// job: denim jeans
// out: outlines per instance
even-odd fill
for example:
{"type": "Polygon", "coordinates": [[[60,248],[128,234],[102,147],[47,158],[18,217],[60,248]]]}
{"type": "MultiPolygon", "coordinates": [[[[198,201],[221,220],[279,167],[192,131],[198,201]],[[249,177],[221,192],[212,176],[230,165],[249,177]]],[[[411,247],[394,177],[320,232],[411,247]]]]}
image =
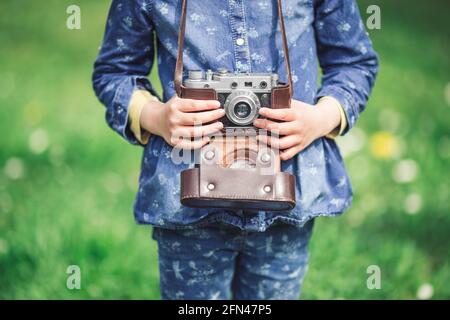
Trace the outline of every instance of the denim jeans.
{"type": "Polygon", "coordinates": [[[305,226],[301,228],[286,224],[279,224],[272,226],[263,232],[253,232],[245,231],[229,225],[219,224],[191,229],[174,230],[159,228],[153,228],[153,237],[158,243],[161,297],[167,299],[298,299],[301,287],[308,263],[308,244],[313,228],[314,220],[310,220],[305,226]]]}

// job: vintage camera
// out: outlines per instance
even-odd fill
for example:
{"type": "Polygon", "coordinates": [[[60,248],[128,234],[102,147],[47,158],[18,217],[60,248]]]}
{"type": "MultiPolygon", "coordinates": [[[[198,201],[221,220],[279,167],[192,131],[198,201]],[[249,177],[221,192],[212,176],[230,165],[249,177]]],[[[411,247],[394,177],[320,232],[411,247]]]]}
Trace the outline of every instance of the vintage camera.
{"type": "Polygon", "coordinates": [[[217,97],[225,111],[225,115],[221,120],[225,128],[240,128],[238,129],[252,128],[253,121],[259,117],[259,109],[263,107],[271,108],[272,104],[272,89],[282,86],[278,83],[279,77],[277,74],[263,73],[243,73],[229,72],[225,69],[220,69],[216,72],[209,70],[205,72],[198,70],[193,70],[189,71],[188,76],[184,83],[185,88],[198,89],[202,89],[209,88],[215,90],[217,97]]]}
{"type": "Polygon", "coordinates": [[[220,136],[215,135],[213,140],[201,149],[198,166],[181,172],[181,202],[186,206],[197,207],[236,208],[250,210],[263,210],[280,211],[292,209],[295,205],[295,177],[288,173],[281,171],[280,157],[277,151],[257,141],[256,136],[258,131],[252,124],[259,116],[260,107],[277,108],[289,108],[291,98],[290,85],[281,83],[277,74],[259,73],[233,73],[221,68],[218,72],[206,71],[189,71],[188,77],[180,88],[180,96],[184,98],[206,100],[219,100],[225,111],[225,115],[221,120],[224,125],[224,132],[220,136]]]}

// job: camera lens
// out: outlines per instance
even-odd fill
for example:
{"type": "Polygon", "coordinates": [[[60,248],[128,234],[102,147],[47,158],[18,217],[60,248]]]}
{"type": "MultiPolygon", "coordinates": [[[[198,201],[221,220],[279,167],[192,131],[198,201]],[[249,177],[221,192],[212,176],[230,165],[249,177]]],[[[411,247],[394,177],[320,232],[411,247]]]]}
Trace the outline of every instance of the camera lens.
{"type": "Polygon", "coordinates": [[[227,118],[231,121],[233,125],[240,126],[247,126],[253,123],[253,122],[258,115],[258,111],[260,107],[260,102],[257,95],[250,90],[237,90],[232,92],[228,95],[224,104],[224,108],[227,118]]]}
{"type": "Polygon", "coordinates": [[[240,102],[236,104],[234,108],[234,113],[238,118],[243,119],[247,118],[250,114],[251,112],[251,108],[249,104],[245,102],[240,102]]]}

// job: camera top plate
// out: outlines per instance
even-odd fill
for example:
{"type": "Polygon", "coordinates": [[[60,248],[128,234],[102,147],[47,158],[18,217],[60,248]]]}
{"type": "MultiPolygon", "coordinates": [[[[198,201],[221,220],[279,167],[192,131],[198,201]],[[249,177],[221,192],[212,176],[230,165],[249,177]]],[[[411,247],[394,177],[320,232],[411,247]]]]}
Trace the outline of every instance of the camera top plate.
{"type": "Polygon", "coordinates": [[[229,92],[233,90],[250,90],[254,92],[271,92],[272,88],[275,88],[279,86],[279,75],[272,73],[248,73],[230,72],[225,69],[220,69],[216,72],[209,70],[205,72],[201,70],[192,70],[188,72],[188,77],[184,82],[184,86],[187,88],[194,88],[198,89],[211,88],[219,92],[229,92]]]}

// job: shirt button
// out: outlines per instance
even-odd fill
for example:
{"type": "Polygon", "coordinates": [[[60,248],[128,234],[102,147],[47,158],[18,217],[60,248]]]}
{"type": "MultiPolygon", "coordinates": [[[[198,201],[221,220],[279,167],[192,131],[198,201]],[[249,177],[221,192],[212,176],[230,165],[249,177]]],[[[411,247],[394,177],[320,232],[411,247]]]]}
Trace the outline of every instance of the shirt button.
{"type": "Polygon", "coordinates": [[[243,38],[239,38],[236,40],[236,44],[239,46],[240,46],[244,45],[245,41],[243,38]]]}

